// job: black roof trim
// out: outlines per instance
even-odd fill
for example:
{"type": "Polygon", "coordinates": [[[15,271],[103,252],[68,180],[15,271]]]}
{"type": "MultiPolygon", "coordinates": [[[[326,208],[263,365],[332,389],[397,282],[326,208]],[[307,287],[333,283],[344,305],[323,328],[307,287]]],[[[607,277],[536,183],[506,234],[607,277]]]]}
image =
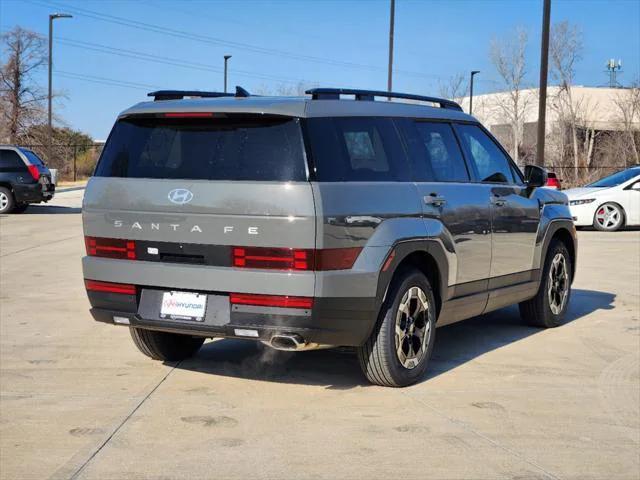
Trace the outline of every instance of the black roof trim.
{"type": "Polygon", "coordinates": [[[459,111],[463,111],[459,104],[450,100],[441,98],[402,93],[382,91],[353,89],[339,88],[313,88],[304,93],[312,95],[312,100],[339,100],[341,95],[354,95],[356,100],[365,101],[374,101],[376,97],[384,97],[420,101],[438,104],[441,108],[445,108],[459,111]]]}
{"type": "Polygon", "coordinates": [[[207,91],[175,90],[159,90],[148,93],[147,96],[154,97],[154,101],[171,100],[178,100],[187,97],[209,98],[230,97],[248,97],[252,95],[249,92],[240,86],[236,86],[236,93],[231,93],[207,91]]]}

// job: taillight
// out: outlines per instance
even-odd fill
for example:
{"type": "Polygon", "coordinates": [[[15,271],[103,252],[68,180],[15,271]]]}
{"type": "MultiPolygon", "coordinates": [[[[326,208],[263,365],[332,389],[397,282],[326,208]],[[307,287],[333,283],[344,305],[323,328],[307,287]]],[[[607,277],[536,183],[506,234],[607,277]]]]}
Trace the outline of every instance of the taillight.
{"type": "Polygon", "coordinates": [[[89,237],[85,237],[85,242],[87,255],[92,256],[120,259],[136,260],[135,245],[135,241],[131,240],[109,238],[89,237]]]}
{"type": "Polygon", "coordinates": [[[556,178],[548,178],[547,183],[546,181],[546,186],[561,188],[561,184],[560,181],[556,178]]]}
{"type": "Polygon", "coordinates": [[[28,170],[30,174],[34,180],[38,181],[40,177],[40,173],[37,165],[29,165],[28,168],[28,170]]]}
{"type": "Polygon", "coordinates": [[[335,270],[350,269],[355,262],[362,248],[358,247],[350,248],[320,249],[322,250],[284,248],[252,247],[232,247],[232,266],[242,268],[293,270],[335,270]]]}
{"type": "Polygon", "coordinates": [[[124,284],[91,280],[85,279],[85,286],[88,291],[93,291],[113,293],[132,295],[136,295],[136,286],[131,284],[124,284]]]}
{"type": "Polygon", "coordinates": [[[362,249],[361,247],[354,247],[350,248],[338,248],[317,250],[316,253],[315,270],[323,271],[324,270],[339,270],[350,269],[353,265],[362,249]]]}
{"type": "Polygon", "coordinates": [[[313,297],[285,296],[273,295],[230,293],[229,298],[231,304],[240,305],[265,306],[270,307],[295,308],[310,309],[313,305],[313,297]]]}
{"type": "Polygon", "coordinates": [[[309,250],[282,248],[242,247],[232,247],[233,267],[250,268],[281,269],[286,270],[313,270],[313,251],[309,250]]]}

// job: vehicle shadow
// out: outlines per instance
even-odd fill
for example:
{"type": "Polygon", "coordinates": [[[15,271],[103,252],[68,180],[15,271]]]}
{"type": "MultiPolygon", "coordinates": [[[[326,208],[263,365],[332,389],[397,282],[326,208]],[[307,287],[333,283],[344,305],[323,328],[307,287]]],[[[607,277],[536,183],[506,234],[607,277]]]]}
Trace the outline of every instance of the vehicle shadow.
{"type": "MultiPolygon", "coordinates": [[[[346,348],[293,353],[277,351],[253,341],[226,339],[206,343],[196,356],[178,364],[176,368],[208,374],[272,382],[322,386],[328,389],[350,389],[369,385],[360,370],[354,349],[346,348]]],[[[520,318],[517,305],[437,329],[435,349],[423,382],[451,370],[484,354],[538,333],[541,329],[525,325],[520,318]]],[[[565,325],[595,311],[612,309],[615,295],[607,292],[574,289],[565,325]]]]}
{"type": "Polygon", "coordinates": [[[74,214],[81,213],[81,207],[72,207],[49,205],[31,205],[20,215],[41,214],[74,214]]]}

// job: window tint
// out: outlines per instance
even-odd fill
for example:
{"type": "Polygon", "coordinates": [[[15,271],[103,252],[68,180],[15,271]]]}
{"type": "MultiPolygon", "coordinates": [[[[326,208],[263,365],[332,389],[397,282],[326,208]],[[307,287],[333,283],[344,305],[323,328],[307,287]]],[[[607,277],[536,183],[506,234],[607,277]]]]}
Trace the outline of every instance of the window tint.
{"type": "Polygon", "coordinates": [[[43,166],[43,162],[42,161],[33,151],[22,148],[21,149],[22,153],[26,156],[31,164],[39,166],[43,166]]]}
{"type": "MultiPolygon", "coordinates": [[[[419,139],[425,149],[420,149],[425,160],[423,168],[428,172],[428,180],[447,182],[465,182],[469,180],[469,176],[463,158],[452,129],[450,125],[445,123],[414,122],[419,139]]],[[[421,178],[420,172],[417,172],[417,177],[421,178]]]]}
{"type": "Polygon", "coordinates": [[[153,117],[124,119],[117,122],[108,140],[96,170],[96,176],[218,180],[305,181],[306,177],[302,138],[298,119],[262,116],[228,117],[222,118],[159,118],[153,117]]]}
{"type": "Polygon", "coordinates": [[[24,162],[17,152],[10,150],[0,150],[0,166],[3,170],[8,171],[19,171],[26,170],[26,166],[24,162]]]}
{"type": "Polygon", "coordinates": [[[312,156],[314,163],[316,179],[320,181],[409,181],[409,175],[406,157],[391,119],[381,118],[316,118],[308,119],[306,123],[312,156]]]}
{"type": "Polygon", "coordinates": [[[590,187],[611,187],[616,186],[627,181],[640,174],[640,168],[633,168],[613,174],[588,185],[586,186],[590,187]]]}
{"type": "Polygon", "coordinates": [[[490,137],[479,127],[475,125],[457,125],[462,145],[468,158],[475,169],[478,179],[483,182],[513,183],[514,181],[511,165],[507,158],[490,137]]]}

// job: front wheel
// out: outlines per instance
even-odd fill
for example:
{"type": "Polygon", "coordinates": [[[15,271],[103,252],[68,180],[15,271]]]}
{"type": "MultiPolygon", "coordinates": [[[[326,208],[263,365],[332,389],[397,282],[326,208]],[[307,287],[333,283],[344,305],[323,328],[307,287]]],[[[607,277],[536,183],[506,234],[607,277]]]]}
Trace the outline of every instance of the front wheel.
{"type": "Polygon", "coordinates": [[[566,312],[570,300],[572,267],[570,254],[562,241],[554,240],[549,246],[546,257],[539,289],[535,297],[519,304],[520,313],[522,318],[533,326],[549,328],[560,325],[566,312]]]}
{"type": "Polygon", "coordinates": [[[621,228],[624,223],[624,212],[621,206],[614,203],[606,203],[598,207],[594,216],[593,226],[598,230],[603,231],[612,232],[621,228]]]}
{"type": "Polygon", "coordinates": [[[434,296],[428,280],[421,272],[415,269],[407,269],[396,275],[391,285],[386,299],[379,314],[378,321],[368,340],[358,350],[358,358],[362,369],[369,382],[382,386],[399,387],[413,384],[422,378],[432,352],[435,339],[436,307],[434,296]]]}
{"type": "Polygon", "coordinates": [[[143,354],[155,360],[172,361],[178,361],[186,359],[194,355],[200,348],[204,342],[204,338],[186,335],[155,331],[130,327],[130,332],[135,345],[143,354]]]}

